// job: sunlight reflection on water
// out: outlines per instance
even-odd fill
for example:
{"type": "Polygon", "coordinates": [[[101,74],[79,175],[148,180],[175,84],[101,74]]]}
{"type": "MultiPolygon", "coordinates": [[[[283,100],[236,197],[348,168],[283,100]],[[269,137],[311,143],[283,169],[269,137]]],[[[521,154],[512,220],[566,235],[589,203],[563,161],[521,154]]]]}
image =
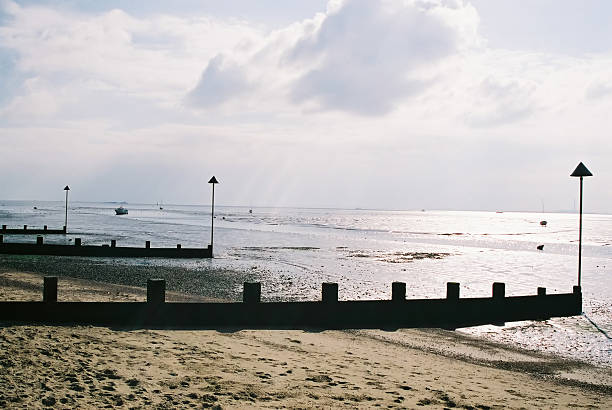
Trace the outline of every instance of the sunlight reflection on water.
{"type": "MultiPolygon", "coordinates": [[[[461,296],[489,296],[493,282],[506,282],[506,295],[535,294],[538,286],[545,286],[549,293],[570,293],[577,277],[577,214],[491,212],[330,210],[326,209],[280,209],[254,208],[252,214],[240,207],[217,207],[215,211],[215,260],[133,260],[120,262],[144,265],[182,266],[197,274],[213,266],[248,273],[250,280],[262,281],[263,300],[315,300],[320,298],[321,282],[339,282],[339,299],[390,299],[391,281],[406,281],[408,298],[445,298],[446,282],[461,282],[461,296]],[[540,226],[541,220],[547,220],[547,227],[540,226]]],[[[80,236],[85,244],[102,244],[116,238],[118,246],[142,246],[149,239],[154,247],[175,247],[178,242],[184,247],[206,246],[210,238],[210,212],[208,207],[164,205],[163,211],[152,205],[128,204],[129,215],[114,216],[115,204],[89,203],[72,203],[69,214],[69,236],[47,236],[45,242],[68,243],[80,236]]],[[[553,319],[543,322],[516,323],[506,327],[484,326],[462,330],[486,338],[612,366],[611,342],[583,317],[553,319]]],[[[612,334],[612,244],[612,215],[585,215],[583,231],[583,293],[585,313],[606,332],[612,334]]],[[[63,225],[63,202],[0,201],[0,216],[6,225],[59,228],[63,225]]],[[[34,241],[32,237],[12,235],[6,241],[34,241]]],[[[232,292],[240,295],[242,283],[234,282],[232,292]]],[[[115,259],[101,263],[118,263],[115,259]]]]}

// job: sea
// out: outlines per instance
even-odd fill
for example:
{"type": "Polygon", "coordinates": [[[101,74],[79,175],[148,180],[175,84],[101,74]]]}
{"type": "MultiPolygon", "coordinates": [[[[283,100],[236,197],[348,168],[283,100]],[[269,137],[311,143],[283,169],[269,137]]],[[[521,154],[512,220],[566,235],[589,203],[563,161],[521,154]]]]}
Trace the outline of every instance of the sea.
{"type": "MultiPolygon", "coordinates": [[[[117,246],[143,246],[149,240],[152,247],[205,247],[213,240],[214,259],[197,260],[96,258],[96,263],[170,267],[183,268],[189,273],[176,278],[168,287],[210,297],[219,296],[217,291],[197,286],[199,277],[212,271],[223,277],[224,296],[239,301],[243,280],[261,281],[263,301],[319,300],[322,282],[338,282],[340,300],[390,299],[392,281],[407,283],[407,298],[445,298],[447,282],[459,282],[461,297],[491,296],[493,282],[505,282],[508,296],[537,294],[537,287],[545,287],[548,293],[569,293],[578,280],[578,213],[481,212],[469,211],[280,208],[215,206],[213,235],[211,239],[211,209],[209,205],[136,204],[71,202],[68,208],[68,235],[47,235],[45,243],[71,243],[78,236],[84,244],[101,245],[117,239],[117,246]],[[122,205],[130,211],[127,215],[117,216],[114,209],[122,205]]],[[[612,368],[612,215],[583,214],[582,266],[583,315],[542,321],[528,321],[464,328],[457,330],[487,340],[612,368]]],[[[0,200],[0,223],[12,227],[37,227],[61,228],[64,224],[65,202],[0,200]]],[[[35,242],[35,236],[5,235],[5,242],[35,242]]]]}

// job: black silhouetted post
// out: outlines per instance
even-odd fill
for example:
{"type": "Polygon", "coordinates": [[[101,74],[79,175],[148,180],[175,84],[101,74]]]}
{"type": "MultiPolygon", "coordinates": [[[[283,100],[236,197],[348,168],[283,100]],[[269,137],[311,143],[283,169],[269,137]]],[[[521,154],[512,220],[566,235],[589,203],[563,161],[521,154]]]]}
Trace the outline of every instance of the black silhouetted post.
{"type": "Polygon", "coordinates": [[[67,232],[67,221],[68,203],[68,192],[70,189],[68,185],[66,185],[64,189],[65,191],[65,217],[64,232],[67,232]]]}
{"type": "Polygon", "coordinates": [[[57,302],[57,290],[58,276],[44,276],[43,291],[43,302],[57,302]]]}
{"type": "Polygon", "coordinates": [[[406,297],[406,283],[402,282],[393,282],[392,285],[392,300],[396,302],[400,302],[405,301],[406,297]]]}
{"type": "Polygon", "coordinates": [[[147,279],[147,303],[152,304],[160,304],[165,302],[166,283],[164,279],[147,279]]]}
{"type": "Polygon", "coordinates": [[[322,302],[329,303],[334,303],[338,302],[338,283],[332,283],[326,282],[322,284],[322,302]]]}
{"type": "Polygon", "coordinates": [[[211,238],[210,242],[211,248],[211,256],[212,258],[213,244],[213,237],[214,217],[214,196],[215,184],[219,183],[215,177],[214,175],[207,183],[212,184],[212,194],[211,215],[211,238]]]}
{"type": "Polygon", "coordinates": [[[261,283],[257,282],[244,282],[243,287],[243,303],[260,303],[261,299],[261,283]]]}
{"type": "Polygon", "coordinates": [[[592,176],[593,175],[586,167],[581,161],[576,168],[570,176],[580,178],[580,194],[579,217],[579,246],[578,269],[578,286],[581,287],[581,254],[582,232],[582,218],[583,178],[584,177],[592,176]]]}
{"type": "Polygon", "coordinates": [[[456,303],[459,299],[460,293],[460,284],[455,282],[447,282],[447,292],[446,299],[450,301],[455,301],[456,303]]]}

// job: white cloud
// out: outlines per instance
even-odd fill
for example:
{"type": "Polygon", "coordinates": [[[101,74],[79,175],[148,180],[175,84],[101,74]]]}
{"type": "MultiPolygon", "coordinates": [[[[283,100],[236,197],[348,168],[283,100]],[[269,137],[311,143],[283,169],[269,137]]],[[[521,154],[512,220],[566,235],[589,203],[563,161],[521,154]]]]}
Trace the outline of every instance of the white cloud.
{"type": "Polygon", "coordinates": [[[226,100],[232,94],[238,98],[254,84],[244,82],[242,92],[239,79],[251,77],[258,80],[260,89],[276,88],[282,96],[287,95],[294,104],[306,103],[310,108],[340,110],[367,115],[380,115],[390,111],[404,98],[419,94],[429,87],[435,79],[437,62],[462,50],[479,44],[476,32],[477,16],[473,8],[460,2],[414,1],[381,1],[353,0],[330,4],[326,13],[270,35],[262,45],[260,50],[247,58],[240,67],[233,64],[220,67],[218,58],[210,61],[198,85],[192,93],[194,104],[209,107],[208,101],[226,100]],[[229,87],[214,87],[214,79],[221,84],[230,83],[229,87]]]}
{"type": "MultiPolygon", "coordinates": [[[[177,16],[170,13],[138,17],[117,9],[94,14],[43,6],[21,6],[11,2],[2,3],[8,17],[0,22],[0,51],[9,49],[19,81],[9,98],[0,98],[0,142],[9,159],[0,162],[0,173],[11,176],[26,161],[36,161],[40,169],[25,182],[15,176],[2,188],[13,198],[29,186],[34,193],[52,180],[70,175],[90,187],[87,195],[105,195],[120,188],[128,200],[159,200],[159,190],[174,191],[178,202],[199,202],[200,194],[192,191],[200,176],[214,173],[227,184],[226,202],[242,203],[249,196],[255,203],[284,205],[405,207],[445,207],[453,197],[457,207],[499,207],[495,203],[516,196],[515,205],[524,208],[524,197],[535,197],[545,180],[556,178],[567,162],[585,161],[600,176],[610,154],[608,130],[612,129],[611,56],[606,54],[572,57],[550,53],[492,49],[479,34],[479,13],[464,1],[350,0],[330,2],[327,9],[273,32],[244,20],[220,19],[209,15],[177,16]],[[135,198],[129,185],[150,174],[135,198]],[[136,175],[123,181],[114,180],[118,168],[136,175]],[[379,191],[375,201],[364,187],[375,185],[379,191]],[[529,177],[537,167],[539,182],[529,177]]],[[[601,205],[609,200],[601,188],[601,205]]]]}

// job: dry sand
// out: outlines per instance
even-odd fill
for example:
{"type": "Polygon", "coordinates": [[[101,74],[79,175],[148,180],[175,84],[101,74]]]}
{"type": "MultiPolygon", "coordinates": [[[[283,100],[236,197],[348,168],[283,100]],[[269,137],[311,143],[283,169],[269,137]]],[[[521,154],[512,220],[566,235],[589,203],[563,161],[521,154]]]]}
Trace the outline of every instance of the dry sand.
{"type": "MultiPolygon", "coordinates": [[[[575,407],[612,408],[612,371],[489,343],[442,330],[356,331],[254,330],[221,329],[217,330],[124,329],[84,326],[47,326],[0,323],[0,407],[24,408],[49,406],[64,407],[188,408],[193,407],[242,408],[246,407],[293,408],[331,407],[466,408],[560,408],[575,407]]],[[[59,300],[145,300],[145,289],[60,277],[58,286],[59,300]]],[[[0,300],[41,300],[42,275],[0,269],[0,300]]],[[[170,292],[166,298],[171,301],[198,299],[170,292]]]]}

